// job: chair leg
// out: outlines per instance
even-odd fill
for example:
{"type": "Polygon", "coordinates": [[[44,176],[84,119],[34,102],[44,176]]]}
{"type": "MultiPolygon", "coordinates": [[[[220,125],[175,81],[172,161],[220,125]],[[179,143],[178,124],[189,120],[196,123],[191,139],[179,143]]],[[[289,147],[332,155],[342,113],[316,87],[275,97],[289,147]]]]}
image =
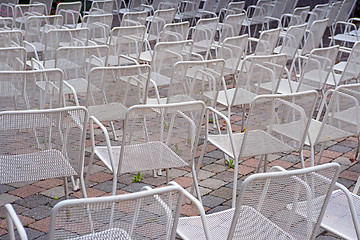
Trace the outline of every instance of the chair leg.
{"type": "Polygon", "coordinates": [[[267,168],[268,162],[268,154],[265,154],[264,159],[264,170],[263,168],[264,173],[268,171],[267,170],[268,166],[267,168]]]}
{"type": "MultiPolygon", "coordinates": [[[[314,166],[315,158],[315,146],[313,145],[310,146],[311,150],[311,166],[314,166]]],[[[303,166],[302,166],[303,168],[305,167],[303,166]]]]}
{"type": "Polygon", "coordinates": [[[69,199],[68,185],[68,181],[67,177],[65,177],[63,178],[64,182],[64,187],[65,199],[69,199]]]}
{"type": "Polygon", "coordinates": [[[257,174],[258,173],[260,169],[262,161],[263,161],[263,155],[261,155],[259,160],[258,165],[256,169],[257,174]]]}
{"type": "Polygon", "coordinates": [[[301,164],[302,168],[305,168],[304,158],[303,154],[303,150],[302,150],[299,152],[301,164]]]}
{"type": "Polygon", "coordinates": [[[88,187],[89,181],[89,177],[91,173],[93,163],[94,159],[94,153],[92,152],[90,156],[89,162],[85,178],[85,186],[88,187]]]}
{"type": "Polygon", "coordinates": [[[322,143],[321,150],[320,150],[318,159],[317,164],[318,166],[320,163],[320,162],[323,152],[325,148],[325,143],[326,142],[322,143]]]}
{"type": "Polygon", "coordinates": [[[194,185],[195,183],[195,189],[197,193],[199,199],[201,202],[200,196],[199,198],[200,191],[198,186],[197,185],[197,177],[199,173],[201,164],[202,164],[203,158],[207,144],[207,140],[205,139],[198,161],[196,168],[195,167],[195,162],[192,167],[193,174],[193,178],[195,174],[194,183],[194,184],[191,187],[190,193],[192,194],[194,190],[194,185]]]}

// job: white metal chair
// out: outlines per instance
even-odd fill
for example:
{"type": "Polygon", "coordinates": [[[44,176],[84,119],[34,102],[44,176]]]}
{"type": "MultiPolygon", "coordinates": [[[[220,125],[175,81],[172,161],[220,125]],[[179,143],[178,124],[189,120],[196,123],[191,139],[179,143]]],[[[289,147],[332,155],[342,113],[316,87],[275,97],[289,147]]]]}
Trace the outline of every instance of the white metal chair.
{"type": "Polygon", "coordinates": [[[190,23],[187,21],[183,22],[177,23],[166,24],[163,29],[163,30],[160,35],[160,42],[167,42],[180,41],[187,40],[190,23]]]}
{"type": "Polygon", "coordinates": [[[84,14],[97,15],[108,14],[112,14],[113,12],[113,5],[114,1],[112,0],[93,0],[90,8],[88,12],[84,11],[84,14]]]}
{"type": "Polygon", "coordinates": [[[1,102],[0,107],[1,111],[8,110],[17,110],[40,109],[63,107],[64,105],[62,93],[63,73],[60,69],[49,69],[51,70],[21,71],[0,71],[0,96],[1,102]]]}
{"type": "Polygon", "coordinates": [[[1,48],[14,47],[22,47],[24,46],[23,39],[23,35],[21,31],[15,30],[2,30],[4,31],[0,31],[0,46],[1,48]]]}
{"type": "MultiPolygon", "coordinates": [[[[136,238],[157,239],[162,238],[174,240],[176,236],[176,230],[180,213],[185,190],[175,182],[171,182],[168,186],[152,189],[146,186],[142,191],[134,193],[93,198],[64,200],[57,204],[51,209],[49,231],[46,239],[120,239],[127,240],[136,238]],[[150,221],[148,219],[152,219],[157,223],[150,221]]],[[[16,226],[20,239],[23,240],[28,239],[24,228],[20,220],[11,204],[5,206],[10,239],[15,237],[14,225],[16,226]]]]}
{"type": "Polygon", "coordinates": [[[245,14],[243,13],[239,13],[241,14],[233,14],[227,15],[223,23],[219,23],[218,27],[219,35],[219,44],[221,44],[226,38],[230,37],[234,37],[239,36],[244,18],[245,18],[245,14]]]}
{"type": "Polygon", "coordinates": [[[44,4],[46,6],[45,11],[45,15],[50,15],[51,13],[52,3],[54,3],[50,0],[30,0],[30,4],[44,4]]]}
{"type": "Polygon", "coordinates": [[[44,179],[64,177],[65,196],[68,198],[67,177],[78,176],[80,177],[83,196],[86,197],[86,191],[83,179],[81,175],[83,171],[85,150],[86,124],[88,119],[87,110],[82,107],[69,107],[65,108],[61,108],[42,110],[8,111],[0,112],[1,132],[0,138],[2,146],[0,152],[1,166],[2,170],[0,174],[0,184],[12,183],[28,181],[38,181],[44,179]]]}
{"type": "MultiPolygon", "coordinates": [[[[201,101],[195,101],[191,102],[159,105],[139,105],[130,107],[126,112],[122,135],[122,141],[115,143],[111,143],[106,128],[94,117],[90,117],[91,152],[90,167],[94,159],[94,155],[97,155],[104,164],[113,174],[113,186],[112,193],[115,194],[117,185],[117,176],[126,173],[147,171],[148,170],[165,169],[190,165],[195,170],[193,163],[197,146],[202,123],[205,109],[205,104],[201,101]],[[95,145],[94,124],[99,126],[105,137],[106,146],[99,146],[95,145]]],[[[196,182],[196,176],[193,170],[194,181],[196,182]]],[[[166,180],[169,181],[168,170],[166,180]]]]}
{"type": "Polygon", "coordinates": [[[250,47],[249,45],[250,52],[252,52],[251,45],[251,41],[256,42],[256,46],[255,50],[253,54],[254,56],[269,55],[273,54],[275,48],[277,44],[280,34],[280,28],[276,28],[276,29],[265,30],[261,32],[261,33],[258,39],[256,38],[248,38],[250,47]]]}
{"type": "MultiPolygon", "coordinates": [[[[92,69],[89,73],[87,80],[88,82],[85,105],[89,112],[89,115],[97,118],[100,122],[115,120],[125,120],[126,111],[129,107],[138,104],[145,104],[147,97],[150,78],[150,65],[133,65],[131,66],[105,67],[97,67],[92,69]]],[[[117,139],[113,122],[111,122],[111,125],[115,139],[117,139]]]]}
{"type": "Polygon", "coordinates": [[[138,25],[140,26],[115,27],[111,30],[110,37],[108,44],[109,48],[108,65],[115,66],[130,64],[137,64],[139,60],[140,55],[143,51],[144,40],[146,28],[142,25],[138,25]]]}
{"type": "Polygon", "coordinates": [[[280,20],[282,24],[283,30],[285,30],[289,27],[297,25],[300,25],[305,23],[308,16],[308,14],[310,10],[310,6],[304,6],[306,7],[301,7],[295,8],[293,12],[291,13],[286,13],[281,16],[280,20]]]}
{"type": "MultiPolygon", "coordinates": [[[[331,163],[320,166],[297,170],[286,171],[279,167],[275,168],[284,171],[254,174],[244,180],[241,186],[238,200],[235,206],[227,210],[205,215],[204,210],[199,206],[200,216],[188,217],[179,218],[179,222],[177,232],[182,239],[255,239],[315,239],[322,219],[332,191],[338,177],[340,166],[336,163],[331,163]],[[298,204],[301,200],[303,209],[309,215],[302,215],[298,214],[298,204]]],[[[193,197],[186,194],[193,201],[193,197]]]]}
{"type": "Polygon", "coordinates": [[[26,64],[27,52],[25,48],[23,47],[7,47],[5,48],[0,48],[0,71],[4,71],[25,70],[26,64]]]}
{"type": "MultiPolygon", "coordinates": [[[[311,155],[312,165],[314,165],[315,155],[315,147],[317,144],[321,144],[321,148],[318,159],[318,163],[319,165],[326,142],[337,139],[352,136],[359,138],[360,130],[360,111],[359,106],[360,96],[359,92],[360,88],[360,84],[348,84],[346,85],[342,85],[333,90],[328,90],[326,93],[318,113],[317,118],[311,121],[309,129],[309,137],[306,139],[305,144],[311,146],[311,155]],[[330,101],[326,100],[331,96],[330,101]]],[[[358,159],[358,155],[359,148],[354,159],[358,159]]]]}
{"type": "Polygon", "coordinates": [[[360,20],[359,18],[352,18],[347,21],[348,22],[342,21],[338,21],[334,24],[333,29],[333,33],[331,37],[331,40],[330,45],[335,45],[335,44],[340,42],[341,45],[345,46],[349,46],[352,44],[356,43],[360,38],[359,39],[360,32],[357,26],[360,20]]]}
{"type": "Polygon", "coordinates": [[[327,18],[329,19],[328,24],[329,32],[330,30],[330,35],[333,35],[333,28],[335,24],[337,21],[338,14],[340,10],[342,3],[341,1],[336,1],[338,2],[333,2],[330,6],[328,11],[326,17],[327,18]]]}
{"type": "Polygon", "coordinates": [[[103,14],[99,15],[86,15],[83,19],[82,23],[81,24],[81,28],[89,28],[90,32],[90,40],[92,40],[99,44],[105,44],[108,42],[108,38],[110,34],[112,24],[113,16],[112,14],[103,14]]]}
{"type": "Polygon", "coordinates": [[[143,11],[139,12],[126,12],[123,17],[121,21],[121,26],[132,26],[145,25],[146,23],[147,13],[146,11],[143,11]]]}
{"type": "Polygon", "coordinates": [[[260,0],[258,1],[257,1],[256,5],[252,5],[248,6],[246,13],[247,16],[245,20],[244,18],[243,25],[245,27],[247,27],[249,36],[252,37],[256,36],[257,30],[257,25],[261,25],[261,30],[263,29],[263,25],[265,20],[266,12],[267,14],[266,9],[263,5],[269,5],[271,1],[267,0],[260,0]],[[256,26],[254,31],[252,35],[251,27],[255,25],[256,26]]]}
{"type": "MultiPolygon", "coordinates": [[[[225,65],[225,61],[221,59],[214,59],[216,60],[192,61],[182,61],[178,62],[174,65],[166,97],[156,99],[152,98],[147,98],[147,104],[160,103],[158,104],[184,102],[189,101],[202,100],[206,105],[215,107],[218,93],[221,88],[225,83],[223,79],[223,70],[225,65]]],[[[156,93],[158,97],[160,94],[156,93]]]]}
{"type": "Polygon", "coordinates": [[[195,22],[196,18],[196,15],[200,5],[201,0],[196,0],[192,1],[180,1],[177,14],[175,16],[175,20],[178,21],[182,22],[183,21],[188,21],[192,24],[191,25],[195,22]]]}
{"type": "Polygon", "coordinates": [[[355,6],[356,2],[355,0],[343,0],[342,3],[341,7],[338,14],[336,21],[348,21],[349,18],[352,13],[355,6]]]}
{"type": "Polygon", "coordinates": [[[45,14],[46,12],[46,5],[41,3],[36,3],[34,4],[23,4],[15,5],[13,8],[12,15],[14,20],[15,26],[18,29],[24,29],[24,25],[28,16],[40,16],[45,14]]]}
{"type": "MultiPolygon", "coordinates": [[[[3,30],[9,30],[13,29],[15,24],[14,25],[14,21],[12,17],[1,17],[0,20],[0,29],[3,30]]],[[[1,10],[1,4],[0,6],[0,12],[1,10]]]]}
{"type": "Polygon", "coordinates": [[[324,3],[326,4],[317,4],[309,13],[309,18],[307,22],[308,23],[308,27],[306,28],[310,29],[314,21],[321,20],[326,18],[329,7],[329,3],[324,3]]]}
{"type": "Polygon", "coordinates": [[[149,41],[153,41],[158,42],[160,41],[161,33],[163,30],[166,24],[168,24],[172,23],[176,13],[176,9],[174,8],[170,8],[172,9],[167,9],[155,10],[154,15],[147,18],[148,25],[147,26],[147,30],[146,39],[149,41]]]}
{"type": "Polygon", "coordinates": [[[76,28],[77,25],[80,17],[80,13],[82,4],[82,2],[61,2],[57,5],[55,13],[57,15],[62,15],[63,17],[63,25],[68,28],[76,28]]]}
{"type": "Polygon", "coordinates": [[[299,151],[302,164],[304,164],[302,152],[303,145],[314,109],[317,98],[316,90],[306,92],[284,95],[261,95],[257,96],[251,101],[249,114],[245,124],[244,132],[239,132],[233,133],[229,119],[223,114],[212,108],[208,108],[208,113],[206,114],[205,129],[205,140],[197,166],[201,165],[207,144],[210,143],[233,159],[234,168],[233,183],[232,206],[235,207],[237,188],[238,165],[241,158],[248,157],[261,156],[257,170],[259,170],[262,162],[264,159],[264,171],[267,171],[267,157],[269,154],[299,151]],[[219,122],[226,121],[226,132],[223,134],[219,128],[216,133],[210,132],[208,119],[210,111],[218,116],[219,122]]]}
{"type": "Polygon", "coordinates": [[[310,28],[309,32],[306,35],[305,41],[304,44],[301,49],[298,50],[298,54],[301,55],[306,55],[310,53],[314,48],[318,48],[322,40],[322,38],[324,34],[328,24],[328,19],[324,19],[322,20],[318,20],[314,21],[310,28]]]}

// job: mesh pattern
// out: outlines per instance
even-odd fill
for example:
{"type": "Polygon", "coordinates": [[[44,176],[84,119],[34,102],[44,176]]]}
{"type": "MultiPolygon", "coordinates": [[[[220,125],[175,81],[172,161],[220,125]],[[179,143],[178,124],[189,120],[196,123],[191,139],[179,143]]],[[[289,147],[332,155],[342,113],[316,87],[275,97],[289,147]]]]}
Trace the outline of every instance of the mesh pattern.
{"type": "MultiPolygon", "coordinates": [[[[97,0],[92,2],[91,8],[89,12],[90,15],[97,15],[101,14],[112,13],[113,9],[113,1],[111,0],[97,0]]],[[[110,25],[111,27],[111,24],[110,25]]]]}
{"type": "Polygon", "coordinates": [[[31,16],[26,19],[25,26],[25,35],[24,37],[26,41],[33,43],[41,43],[43,44],[44,37],[42,36],[46,33],[45,32],[51,30],[49,29],[59,28],[62,26],[63,22],[63,17],[60,15],[54,15],[50,16],[31,16]]]}
{"type": "Polygon", "coordinates": [[[276,46],[280,34],[280,30],[278,27],[277,29],[267,30],[262,32],[259,38],[259,40],[256,46],[256,48],[254,54],[255,56],[268,55],[274,54],[273,53],[273,52],[276,46]]]}
{"type": "Polygon", "coordinates": [[[220,90],[223,73],[224,66],[225,62],[221,60],[212,60],[210,61],[202,61],[182,62],[178,62],[174,67],[168,93],[168,102],[170,103],[186,101],[193,100],[200,100],[204,101],[208,105],[213,106],[216,102],[218,91],[220,90]]]}
{"type": "Polygon", "coordinates": [[[147,65],[136,65],[138,66],[116,67],[96,68],[91,71],[88,79],[89,83],[88,88],[88,92],[86,98],[86,105],[89,109],[91,115],[93,115],[101,121],[104,121],[125,119],[125,112],[128,107],[138,104],[144,104],[147,98],[150,71],[150,67],[147,65]]]}
{"type": "Polygon", "coordinates": [[[14,110],[37,109],[49,108],[62,107],[62,96],[60,87],[62,86],[62,81],[63,75],[61,71],[57,69],[51,69],[53,70],[31,71],[14,71],[0,72],[0,90],[1,102],[0,106],[1,110],[14,110]]]}
{"type": "Polygon", "coordinates": [[[310,14],[308,22],[308,28],[310,28],[312,26],[313,22],[317,20],[321,20],[325,18],[327,14],[329,7],[329,3],[325,4],[319,4],[314,7],[311,12],[313,14],[310,14]]]}
{"type": "Polygon", "coordinates": [[[197,23],[194,31],[192,34],[191,38],[194,42],[194,52],[208,52],[215,36],[219,20],[218,18],[211,18],[209,19],[200,19],[197,23]]]}
{"type": "MultiPolygon", "coordinates": [[[[220,26],[221,26],[221,30],[219,42],[221,43],[224,42],[225,39],[229,37],[234,37],[239,35],[242,25],[242,23],[246,15],[240,12],[239,14],[228,15],[225,20],[220,26]]],[[[228,10],[226,11],[229,11],[229,7],[228,10]]]]}
{"type": "Polygon", "coordinates": [[[49,178],[74,175],[80,171],[80,166],[83,156],[84,145],[82,145],[83,127],[85,115],[84,109],[76,109],[63,110],[43,111],[12,113],[3,112],[0,116],[0,124],[1,128],[0,137],[2,143],[2,147],[0,151],[0,167],[2,170],[0,173],[0,184],[4,183],[26,181],[32,181],[49,178]]]}
{"type": "MultiPolygon", "coordinates": [[[[159,10],[155,11],[155,12],[152,18],[151,17],[150,27],[148,31],[148,38],[147,38],[149,41],[154,40],[159,41],[160,39],[160,35],[165,25],[165,24],[172,23],[176,13],[176,9],[172,8],[174,9],[169,9],[159,10]]],[[[182,40],[184,39],[179,39],[182,40]]]]}
{"type": "Polygon", "coordinates": [[[88,15],[84,17],[83,21],[81,26],[85,28],[85,27],[90,29],[90,39],[97,41],[97,40],[104,44],[106,41],[104,43],[103,39],[107,39],[108,35],[109,36],[113,18],[113,14],[103,14],[99,15],[88,15]]]}
{"type": "MultiPolygon", "coordinates": [[[[127,116],[123,133],[122,152],[121,151],[120,162],[123,166],[132,165],[131,169],[140,168],[151,165],[146,169],[153,169],[162,168],[165,163],[167,168],[172,164],[176,166],[185,165],[189,164],[193,160],[203,116],[204,112],[204,105],[200,102],[185,104],[164,106],[149,108],[151,107],[136,107],[127,112],[127,116]],[[157,151],[149,150],[149,148],[157,149],[157,151]],[[166,162],[170,162],[169,166],[166,162]]],[[[121,165],[118,172],[124,172],[121,165]]]]}
{"type": "Polygon", "coordinates": [[[351,80],[356,80],[358,77],[360,73],[360,68],[358,67],[360,63],[360,43],[358,42],[357,42],[353,45],[351,53],[347,61],[347,64],[343,71],[340,79],[338,83],[338,85],[340,85],[346,83],[346,81],[351,80]]]}
{"type": "Polygon", "coordinates": [[[23,70],[25,69],[26,59],[26,52],[25,48],[19,47],[13,47],[11,48],[1,48],[0,51],[0,60],[1,58],[0,65],[0,70],[3,71],[16,71],[23,70]]]}
{"type": "Polygon", "coordinates": [[[54,239],[75,239],[79,240],[88,239],[172,239],[171,235],[175,230],[174,221],[178,215],[176,212],[179,202],[179,192],[175,191],[170,191],[163,193],[134,199],[117,201],[95,202],[88,204],[80,204],[69,206],[65,206],[57,211],[54,239]]]}
{"type": "Polygon", "coordinates": [[[117,27],[112,29],[109,43],[110,49],[110,56],[109,63],[112,65],[116,65],[121,64],[121,59],[119,60],[119,56],[120,54],[124,55],[138,59],[143,49],[144,39],[146,29],[145,26],[133,26],[129,27],[117,27]]]}
{"type": "MultiPolygon", "coordinates": [[[[13,29],[14,25],[14,22],[12,17],[2,17],[0,20],[0,26],[1,30],[8,30],[13,29]]],[[[0,11],[2,9],[1,5],[0,7],[0,11]]],[[[7,10],[4,11],[7,12],[7,10]]]]}
{"type": "Polygon", "coordinates": [[[123,17],[121,22],[121,26],[123,27],[128,26],[134,26],[145,25],[146,23],[147,12],[145,11],[141,11],[143,12],[126,12],[123,17]]]}
{"type": "Polygon", "coordinates": [[[188,35],[189,25],[190,25],[188,21],[185,22],[168,24],[165,25],[163,30],[161,33],[160,40],[161,42],[165,42],[182,41],[187,39],[188,35]]]}
{"type": "Polygon", "coordinates": [[[316,235],[314,228],[324,205],[325,196],[329,191],[333,179],[337,174],[337,169],[333,167],[319,170],[315,174],[314,172],[300,173],[275,177],[263,177],[259,175],[243,188],[241,192],[241,200],[237,207],[237,215],[239,218],[236,224],[234,238],[243,239],[252,239],[256,238],[265,239],[309,239],[316,235]],[[304,202],[300,205],[305,208],[306,216],[296,214],[300,206],[299,202],[304,202]],[[261,224],[252,225],[258,221],[267,223],[268,229],[261,224]],[[273,224],[278,227],[271,226],[273,224]],[[286,234],[281,232],[288,232],[286,234]]]}
{"type": "Polygon", "coordinates": [[[46,10],[46,6],[43,4],[23,4],[19,5],[16,5],[14,11],[14,16],[13,16],[15,21],[16,27],[20,29],[23,29],[23,25],[29,15],[31,16],[38,15],[40,16],[45,15],[46,10]]]}
{"type": "Polygon", "coordinates": [[[302,145],[314,108],[317,97],[316,92],[306,92],[306,93],[294,95],[274,96],[269,96],[259,97],[254,101],[252,102],[251,109],[245,126],[245,130],[244,142],[241,149],[241,156],[253,156],[252,146],[257,146],[256,149],[262,150],[257,155],[263,153],[285,152],[284,146],[287,146],[288,151],[298,150],[302,145]],[[272,140],[273,144],[269,144],[272,140]]]}
{"type": "MultiPolygon", "coordinates": [[[[1,48],[14,47],[19,47],[23,46],[23,36],[21,32],[22,31],[18,31],[14,30],[15,31],[0,31],[0,46],[1,48]]],[[[1,26],[1,21],[0,23],[0,28],[1,26]]]]}
{"type": "Polygon", "coordinates": [[[280,53],[286,53],[288,57],[288,59],[293,59],[299,47],[304,34],[306,29],[306,24],[301,24],[303,25],[293,26],[289,27],[288,32],[287,30],[286,35],[282,42],[281,47],[280,53]]]}
{"type": "Polygon", "coordinates": [[[304,7],[296,8],[293,13],[288,26],[290,27],[291,26],[299,25],[305,23],[307,17],[310,9],[310,6],[306,6],[308,7],[304,7]]]}
{"type": "Polygon", "coordinates": [[[76,27],[77,24],[80,16],[81,4],[80,2],[77,2],[73,3],[59,3],[57,6],[55,15],[62,15],[63,17],[63,25],[67,27],[76,27]]]}
{"type": "Polygon", "coordinates": [[[326,19],[322,20],[318,20],[313,22],[311,26],[309,34],[308,34],[301,52],[301,55],[304,55],[310,53],[311,50],[318,47],[320,43],[328,24],[328,20],[326,19]]]}
{"type": "Polygon", "coordinates": [[[304,66],[299,80],[299,84],[296,91],[303,91],[311,89],[315,89],[320,90],[324,88],[329,75],[332,68],[335,62],[337,54],[340,49],[336,46],[332,47],[319,49],[314,49],[310,54],[306,61],[304,66]]]}

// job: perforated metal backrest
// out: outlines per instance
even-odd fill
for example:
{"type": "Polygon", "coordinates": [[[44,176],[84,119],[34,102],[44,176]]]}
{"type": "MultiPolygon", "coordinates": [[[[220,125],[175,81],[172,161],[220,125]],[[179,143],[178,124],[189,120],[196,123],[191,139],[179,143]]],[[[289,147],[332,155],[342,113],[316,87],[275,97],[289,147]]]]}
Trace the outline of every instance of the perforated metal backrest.
{"type": "Polygon", "coordinates": [[[75,2],[61,3],[61,2],[57,5],[55,14],[64,16],[63,17],[65,27],[66,26],[68,25],[72,27],[76,27],[76,25],[78,22],[80,15],[81,8],[82,4],[81,2],[75,2]]]}
{"type": "MultiPolygon", "coordinates": [[[[3,30],[9,30],[13,29],[15,25],[14,22],[14,21],[12,17],[4,17],[0,18],[0,29],[3,30]]],[[[1,5],[0,8],[1,10],[1,5]]]]}
{"type": "Polygon", "coordinates": [[[99,38],[103,38],[107,39],[108,35],[109,36],[112,24],[113,16],[112,14],[103,14],[99,15],[86,15],[83,19],[83,23],[82,21],[81,27],[85,28],[86,27],[90,29],[90,39],[99,38]]]}
{"type": "Polygon", "coordinates": [[[218,50],[218,54],[217,57],[225,60],[225,74],[236,74],[240,62],[246,55],[248,43],[248,36],[249,35],[245,34],[244,35],[233,37],[226,38],[223,42],[221,46],[218,50]]]}
{"type": "Polygon", "coordinates": [[[0,48],[0,71],[4,71],[25,70],[27,53],[25,48],[21,47],[9,47],[5,48],[0,48]]]}
{"type": "Polygon", "coordinates": [[[82,78],[86,79],[88,73],[93,66],[92,62],[100,65],[105,66],[107,62],[107,58],[109,50],[108,46],[104,45],[98,45],[96,46],[74,47],[61,47],[57,49],[56,54],[55,63],[55,67],[63,70],[65,75],[64,74],[65,80],[82,78]]]}
{"type": "Polygon", "coordinates": [[[138,59],[142,51],[143,47],[145,33],[146,29],[145,26],[140,25],[140,26],[116,27],[112,29],[109,42],[110,51],[110,55],[113,55],[117,57],[121,54],[138,59]]]}
{"type": "Polygon", "coordinates": [[[341,79],[339,81],[338,85],[340,85],[346,83],[347,80],[355,80],[359,77],[360,71],[360,42],[356,42],[353,46],[351,52],[344,69],[342,73],[341,79]]]}
{"type": "Polygon", "coordinates": [[[163,42],[182,41],[187,39],[190,23],[187,21],[183,21],[185,22],[167,24],[165,25],[160,37],[160,41],[163,42]]]}
{"type": "Polygon", "coordinates": [[[294,10],[298,2],[298,0],[293,0],[295,1],[286,1],[284,10],[284,14],[288,13],[292,13],[294,10]]]}
{"type": "Polygon", "coordinates": [[[46,13],[46,15],[50,15],[51,13],[52,3],[54,3],[50,0],[30,0],[30,4],[34,4],[39,3],[44,4],[46,7],[45,15],[46,13]]]}
{"type": "Polygon", "coordinates": [[[12,47],[22,47],[23,45],[23,35],[21,31],[16,30],[13,30],[9,31],[0,31],[0,46],[1,48],[12,47]]]}
{"type": "Polygon", "coordinates": [[[287,0],[277,0],[272,4],[271,9],[272,7],[271,12],[271,17],[278,18],[279,20],[281,16],[284,12],[284,8],[285,10],[287,0]]]}
{"type": "Polygon", "coordinates": [[[344,0],[342,3],[341,7],[338,14],[336,21],[347,21],[353,9],[356,2],[357,1],[351,0],[344,0]]]}
{"type": "Polygon", "coordinates": [[[297,25],[289,27],[284,38],[283,39],[281,46],[280,53],[285,53],[288,57],[289,60],[293,59],[298,50],[304,35],[306,28],[306,24],[301,24],[303,25],[297,25]]]}
{"type": "Polygon", "coordinates": [[[244,13],[239,13],[241,14],[227,15],[226,17],[223,24],[221,26],[221,31],[219,41],[221,44],[226,38],[230,37],[234,37],[239,35],[245,15],[244,13]]]}
{"type": "Polygon", "coordinates": [[[310,88],[320,90],[324,89],[327,80],[331,70],[334,64],[339,50],[339,46],[331,46],[333,47],[313,49],[310,53],[305,63],[305,66],[303,66],[299,81],[298,87],[295,91],[303,91],[310,88]]]}
{"type": "Polygon", "coordinates": [[[25,32],[24,39],[28,41],[29,42],[34,42],[43,43],[44,34],[48,31],[55,28],[61,28],[61,27],[63,23],[63,17],[60,15],[53,15],[49,16],[31,16],[26,19],[25,24],[25,32]]]}
{"type": "Polygon", "coordinates": [[[238,14],[243,13],[243,10],[245,6],[245,1],[242,1],[238,2],[230,2],[227,7],[227,15],[232,14],[238,14]]]}
{"type": "Polygon", "coordinates": [[[191,39],[194,41],[194,47],[199,48],[201,49],[198,49],[199,52],[204,51],[208,51],[208,50],[214,39],[219,21],[219,18],[208,18],[206,19],[202,19],[198,20],[197,25],[196,23],[195,29],[192,33],[191,39]]]}
{"type": "Polygon", "coordinates": [[[340,170],[340,166],[336,163],[331,163],[324,165],[292,171],[283,171],[279,172],[254,174],[247,178],[242,185],[228,239],[239,239],[246,238],[253,239],[258,238],[281,239],[315,239],[327,204],[340,170]],[[299,202],[304,203],[300,206],[306,209],[300,209],[299,202]],[[301,210],[307,214],[298,214],[301,210]]]}
{"type": "Polygon", "coordinates": [[[2,111],[7,110],[16,110],[39,109],[63,107],[63,98],[62,94],[63,80],[63,72],[59,69],[49,69],[47,70],[39,70],[17,71],[0,71],[0,81],[1,89],[0,93],[1,101],[0,107],[2,111]]]}
{"type": "Polygon", "coordinates": [[[322,19],[324,20],[320,20],[314,21],[306,38],[305,43],[302,49],[301,54],[302,55],[309,54],[312,49],[316,48],[320,45],[321,41],[321,40],[328,25],[328,19],[322,19]]]}
{"type": "Polygon", "coordinates": [[[103,197],[82,199],[75,199],[62,201],[51,210],[49,239],[66,239],[76,237],[107,239],[131,239],[135,238],[158,239],[167,239],[171,240],[175,239],[178,220],[180,213],[183,197],[182,188],[177,185],[173,185],[139,192],[114,196],[103,197]]]}
{"type": "Polygon", "coordinates": [[[230,1],[231,0],[219,0],[217,3],[215,11],[216,14],[218,15],[218,14],[222,9],[227,7],[227,6],[230,1]]]}
{"type": "Polygon", "coordinates": [[[221,90],[223,73],[225,61],[221,59],[215,59],[217,60],[193,61],[184,62],[184,61],[177,62],[174,66],[167,96],[167,103],[171,103],[195,100],[202,100],[207,106],[215,106],[219,90],[221,90]]]}
{"type": "Polygon", "coordinates": [[[160,35],[163,30],[165,25],[171,23],[174,19],[177,10],[173,8],[171,9],[156,10],[148,26],[148,39],[150,40],[154,40],[159,41],[160,39],[160,35]]]}
{"type": "Polygon", "coordinates": [[[46,6],[43,4],[36,3],[34,4],[20,4],[15,6],[14,13],[13,17],[16,24],[16,27],[21,28],[24,26],[22,25],[25,21],[26,15],[34,16],[35,15],[40,16],[45,14],[46,12],[46,6]]]}
{"type": "Polygon", "coordinates": [[[148,165],[156,166],[156,163],[164,168],[166,163],[163,159],[174,161],[182,160],[191,165],[195,155],[204,114],[205,108],[205,104],[201,101],[188,102],[169,104],[147,105],[138,105],[130,107],[127,111],[123,131],[123,136],[118,173],[141,171],[148,165]],[[149,157],[144,158],[144,154],[149,157]]]}
{"type": "MultiPolygon", "coordinates": [[[[278,85],[284,71],[286,64],[287,60],[287,56],[284,54],[280,54],[276,55],[252,56],[246,57],[241,65],[241,69],[238,78],[237,78],[235,94],[239,91],[239,88],[245,89],[250,92],[256,95],[265,94],[275,94],[277,91],[278,85]],[[268,84],[272,85],[270,91],[262,88],[263,85],[268,85],[268,84]]],[[[234,99],[231,105],[238,105],[235,98],[234,99]]],[[[240,92],[237,94],[241,94],[240,92]]]]}
{"type": "MultiPolygon", "coordinates": [[[[133,65],[131,66],[101,67],[93,68],[90,72],[88,78],[88,87],[86,101],[86,107],[96,105],[104,105],[108,104],[119,103],[126,107],[129,107],[136,104],[144,104],[147,98],[150,75],[150,65],[133,65]]],[[[108,114],[105,111],[104,114],[108,114]]]]}
{"type": "Polygon", "coordinates": [[[314,21],[325,19],[330,5],[328,3],[326,4],[320,4],[316,5],[314,9],[312,9],[311,13],[308,20],[308,29],[310,29],[311,28],[314,21]]]}
{"type": "Polygon", "coordinates": [[[309,12],[310,10],[310,6],[307,6],[303,7],[299,7],[295,9],[289,23],[289,26],[292,26],[301,24],[305,23],[306,20],[309,12]]]}
{"type": "Polygon", "coordinates": [[[255,56],[268,55],[274,54],[273,53],[274,49],[276,46],[280,33],[281,28],[277,28],[277,29],[266,30],[261,33],[254,53],[255,56]]]}
{"type": "Polygon", "coordinates": [[[112,14],[113,8],[113,0],[94,0],[92,3],[89,13],[89,14],[93,15],[108,14],[108,13],[112,14]]]}
{"type": "Polygon", "coordinates": [[[81,107],[69,107],[65,108],[61,108],[42,110],[8,111],[4,111],[0,113],[0,121],[1,125],[0,138],[2,146],[0,153],[1,162],[9,162],[11,159],[11,165],[6,167],[7,171],[0,172],[0,180],[1,184],[14,182],[31,181],[37,181],[46,178],[53,178],[80,174],[84,163],[84,143],[86,131],[87,112],[85,108],[81,107]]]}
{"type": "Polygon", "coordinates": [[[123,17],[121,22],[121,26],[130,26],[145,25],[146,21],[147,13],[146,11],[141,11],[143,12],[126,12],[123,17]]]}
{"type": "Polygon", "coordinates": [[[327,18],[329,19],[328,26],[332,26],[332,24],[336,23],[337,17],[341,7],[342,3],[343,2],[337,1],[339,2],[333,2],[330,6],[327,14],[326,17],[327,18]]]}

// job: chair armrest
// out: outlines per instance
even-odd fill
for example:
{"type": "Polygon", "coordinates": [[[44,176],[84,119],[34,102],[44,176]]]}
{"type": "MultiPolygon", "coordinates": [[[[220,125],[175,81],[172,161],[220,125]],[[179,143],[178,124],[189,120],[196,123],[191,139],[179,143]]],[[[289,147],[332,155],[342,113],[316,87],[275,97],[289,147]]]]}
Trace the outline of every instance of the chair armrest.
{"type": "Polygon", "coordinates": [[[24,48],[26,44],[27,45],[31,48],[33,49],[35,56],[36,60],[40,61],[39,60],[39,57],[36,49],[34,45],[25,40],[23,41],[24,45],[24,48]]]}
{"type": "Polygon", "coordinates": [[[155,86],[154,87],[154,88],[156,96],[158,103],[159,105],[160,103],[160,96],[156,82],[154,80],[150,79],[150,83],[155,86]]]}
{"type": "Polygon", "coordinates": [[[19,234],[20,239],[23,240],[27,240],[28,238],[25,229],[22,224],[12,205],[11,204],[7,204],[5,205],[6,213],[6,218],[8,229],[10,239],[15,239],[14,229],[14,225],[15,225],[19,234]]]}

